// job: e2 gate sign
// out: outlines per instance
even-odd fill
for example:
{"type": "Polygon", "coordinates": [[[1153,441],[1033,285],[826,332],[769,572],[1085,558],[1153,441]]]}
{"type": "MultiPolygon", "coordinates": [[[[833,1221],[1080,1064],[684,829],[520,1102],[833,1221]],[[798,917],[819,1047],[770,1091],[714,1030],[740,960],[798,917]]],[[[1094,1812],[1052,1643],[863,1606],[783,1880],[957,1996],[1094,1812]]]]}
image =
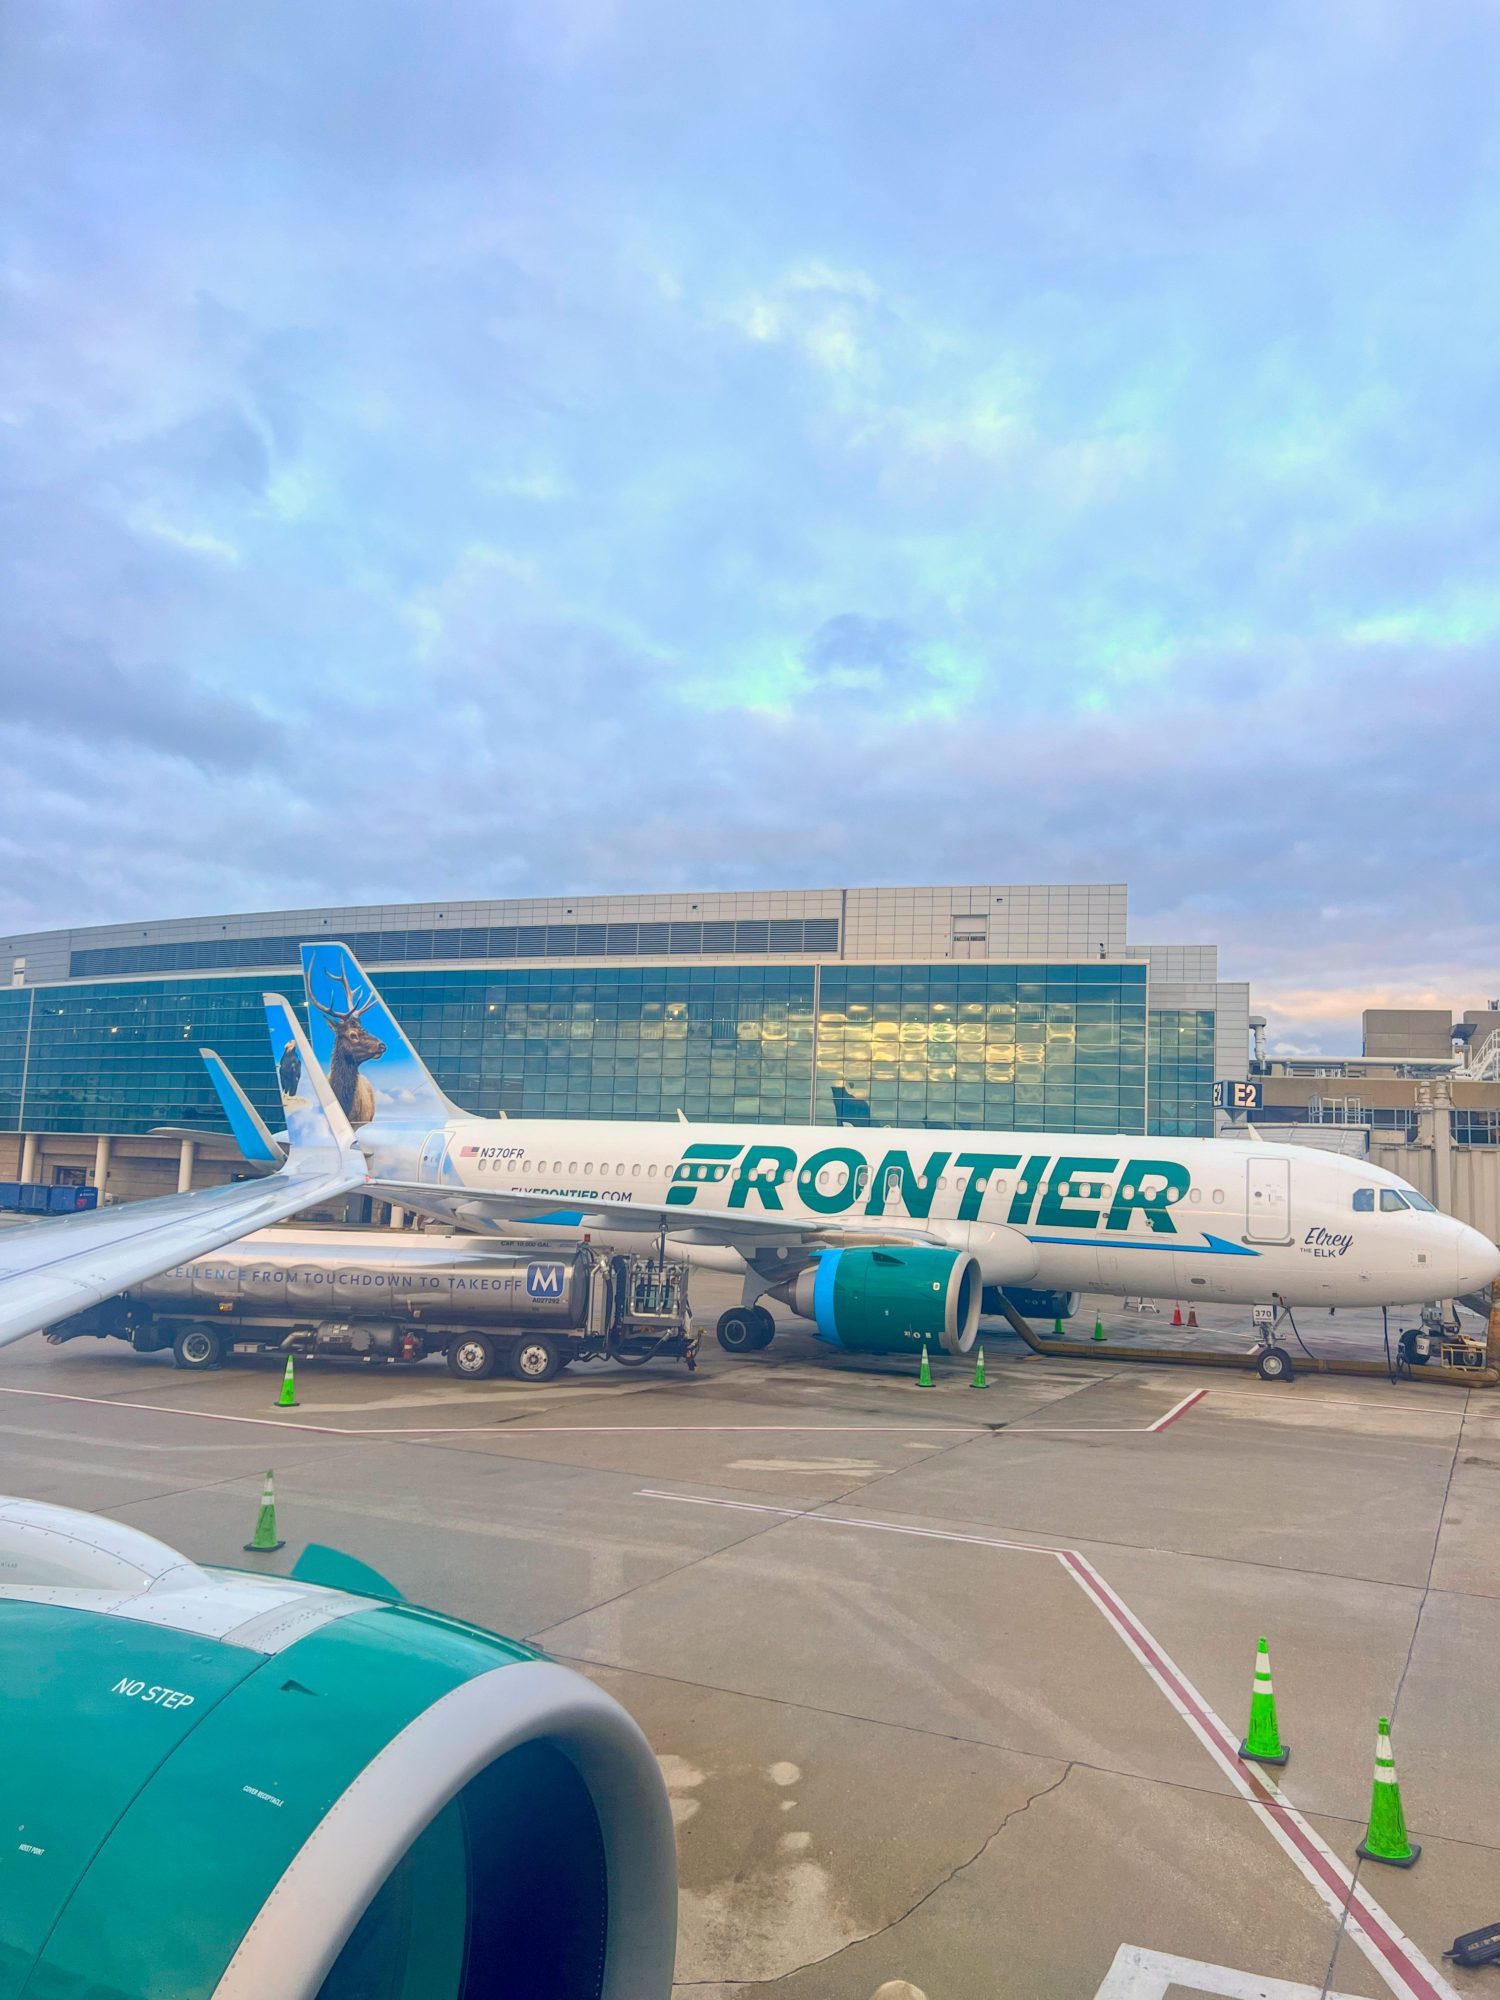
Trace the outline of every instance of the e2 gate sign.
{"type": "Polygon", "coordinates": [[[1263,1086],[1258,1081],[1215,1081],[1213,1088],[1213,1101],[1215,1108],[1230,1111],[1238,1111],[1262,1108],[1263,1102],[1263,1086]]]}

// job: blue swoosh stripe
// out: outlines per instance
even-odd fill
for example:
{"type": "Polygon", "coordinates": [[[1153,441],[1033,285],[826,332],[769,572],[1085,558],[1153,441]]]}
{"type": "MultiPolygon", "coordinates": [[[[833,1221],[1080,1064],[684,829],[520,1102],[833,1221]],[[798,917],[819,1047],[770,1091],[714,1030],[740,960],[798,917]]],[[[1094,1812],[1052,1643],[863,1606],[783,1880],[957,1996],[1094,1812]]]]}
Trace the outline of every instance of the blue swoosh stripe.
{"type": "Polygon", "coordinates": [[[565,1210],[539,1214],[519,1216],[512,1219],[540,1224],[563,1226],[578,1226],[583,1221],[583,1212],[565,1210]]]}
{"type": "Polygon", "coordinates": [[[1201,1255],[1220,1255],[1257,1257],[1261,1252],[1245,1246],[1236,1245],[1205,1231],[1204,1247],[1188,1246],[1177,1241],[1167,1242],[1151,1240],[1091,1237],[1087,1239],[1028,1235],[1027,1240],[1036,1244],[1060,1247],[1120,1248],[1134,1250],[1168,1250],[1176,1254],[1201,1255]]]}

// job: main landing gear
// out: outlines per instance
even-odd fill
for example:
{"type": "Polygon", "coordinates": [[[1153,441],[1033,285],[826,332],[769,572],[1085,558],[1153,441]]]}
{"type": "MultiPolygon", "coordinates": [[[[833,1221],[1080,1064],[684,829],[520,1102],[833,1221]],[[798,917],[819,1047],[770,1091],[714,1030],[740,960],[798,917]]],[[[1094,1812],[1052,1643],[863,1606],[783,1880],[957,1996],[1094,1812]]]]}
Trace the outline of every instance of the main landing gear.
{"type": "Polygon", "coordinates": [[[769,1346],[775,1334],[776,1324],[772,1312],[761,1306],[733,1308],[721,1315],[717,1324],[717,1337],[721,1347],[732,1354],[760,1350],[769,1346]]]}

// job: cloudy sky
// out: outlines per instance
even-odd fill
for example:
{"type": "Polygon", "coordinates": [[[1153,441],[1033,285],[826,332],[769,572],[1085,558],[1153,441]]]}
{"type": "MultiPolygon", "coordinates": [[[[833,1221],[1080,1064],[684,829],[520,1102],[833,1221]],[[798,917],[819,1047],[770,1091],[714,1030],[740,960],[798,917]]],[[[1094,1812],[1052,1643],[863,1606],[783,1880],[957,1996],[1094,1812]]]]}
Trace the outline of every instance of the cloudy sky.
{"type": "Polygon", "coordinates": [[[1478,0],[1036,7],[982,0],[426,0],[261,0],[242,10],[165,0],[18,0],[0,31],[0,930],[325,901],[859,882],[1129,880],[1137,939],[1219,941],[1288,1047],[1348,1048],[1367,997],[1475,1004],[1500,993],[1499,654],[1500,21],[1478,0]]]}

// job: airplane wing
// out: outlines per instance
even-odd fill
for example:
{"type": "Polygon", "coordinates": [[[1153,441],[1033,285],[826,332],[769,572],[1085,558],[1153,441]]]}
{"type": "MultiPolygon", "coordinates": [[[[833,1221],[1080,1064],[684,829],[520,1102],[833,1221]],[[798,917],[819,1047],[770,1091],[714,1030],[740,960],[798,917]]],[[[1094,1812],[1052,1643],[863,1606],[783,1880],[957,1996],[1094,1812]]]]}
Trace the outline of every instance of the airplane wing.
{"type": "Polygon", "coordinates": [[[811,1221],[764,1212],[694,1206],[690,1210],[641,1201],[478,1190],[464,1186],[401,1182],[372,1178],[368,1190],[378,1198],[478,1230],[500,1223],[535,1223],[584,1228],[591,1224],[614,1231],[635,1231],[652,1238],[664,1231],[676,1240],[729,1244],[750,1256],[759,1249],[812,1253],[823,1248],[906,1243],[938,1244],[947,1240],[935,1228],[894,1218],[811,1221]]]}
{"type": "Polygon", "coordinates": [[[284,998],[264,996],[275,1049],[280,1053],[289,1038],[301,1048],[303,1076],[311,1083],[313,1096],[285,1098],[290,1145],[285,1167],[269,1177],[200,1193],[162,1197],[56,1220],[24,1224],[0,1233],[0,1346],[19,1339],[163,1270],[364,1183],[368,1170],[350,1129],[284,998]]]}

